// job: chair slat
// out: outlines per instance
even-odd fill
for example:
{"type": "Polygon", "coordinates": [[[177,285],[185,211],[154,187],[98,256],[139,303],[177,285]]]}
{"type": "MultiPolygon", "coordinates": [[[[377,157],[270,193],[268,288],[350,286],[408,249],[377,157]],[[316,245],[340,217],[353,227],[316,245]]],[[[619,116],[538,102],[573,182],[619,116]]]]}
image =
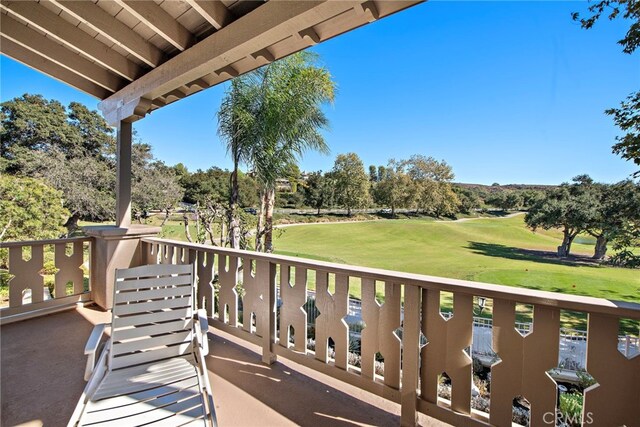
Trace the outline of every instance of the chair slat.
{"type": "Polygon", "coordinates": [[[151,350],[141,353],[137,353],[113,358],[111,367],[113,369],[117,369],[133,365],[152,362],[172,357],[182,356],[190,351],[191,342],[171,347],[167,347],[159,349],[151,350]]]}
{"type": "Polygon", "coordinates": [[[145,289],[152,288],[158,288],[161,290],[165,287],[178,286],[191,284],[191,276],[167,276],[163,277],[155,277],[131,280],[120,280],[116,282],[116,291],[145,289]]]}
{"type": "MultiPolygon", "coordinates": [[[[150,427],[183,427],[187,426],[191,427],[196,426],[206,426],[204,419],[204,415],[194,420],[191,416],[185,416],[184,414],[180,414],[175,417],[167,418],[163,420],[149,424],[147,425],[150,427]]],[[[202,409],[204,412],[204,405],[202,409]]],[[[195,412],[195,410],[190,412],[195,412]]]]}
{"type": "Polygon", "coordinates": [[[130,327],[126,329],[119,329],[114,331],[117,341],[121,341],[125,340],[138,338],[146,336],[158,335],[170,332],[173,332],[190,329],[192,328],[193,321],[190,317],[186,319],[181,319],[164,323],[153,324],[146,326],[130,327]]]}
{"type": "Polygon", "coordinates": [[[164,309],[186,307],[191,307],[192,303],[192,299],[190,295],[188,297],[164,299],[161,299],[148,302],[143,302],[117,305],[114,315],[118,316],[134,314],[143,314],[148,312],[161,310],[164,309]]]}
{"type": "Polygon", "coordinates": [[[117,292],[115,298],[115,303],[118,304],[128,302],[144,301],[153,300],[166,297],[170,297],[188,295],[192,295],[191,286],[176,286],[174,287],[168,287],[162,290],[162,295],[159,297],[157,289],[141,290],[135,290],[127,292],[117,292]]]}
{"type": "Polygon", "coordinates": [[[191,318],[193,314],[193,311],[190,306],[189,308],[181,308],[159,312],[122,317],[114,317],[112,324],[114,329],[130,326],[145,325],[152,323],[183,319],[191,318]]]}
{"type": "Polygon", "coordinates": [[[115,356],[136,351],[141,351],[163,346],[168,346],[181,343],[188,343],[193,339],[191,331],[182,331],[184,332],[172,333],[151,338],[146,338],[120,343],[116,342],[113,346],[114,357],[115,356]]]}
{"type": "Polygon", "coordinates": [[[180,265],[168,264],[155,264],[153,265],[148,265],[123,269],[117,269],[115,275],[116,279],[125,278],[158,276],[178,274],[188,274],[192,273],[193,266],[189,264],[180,265]]]}

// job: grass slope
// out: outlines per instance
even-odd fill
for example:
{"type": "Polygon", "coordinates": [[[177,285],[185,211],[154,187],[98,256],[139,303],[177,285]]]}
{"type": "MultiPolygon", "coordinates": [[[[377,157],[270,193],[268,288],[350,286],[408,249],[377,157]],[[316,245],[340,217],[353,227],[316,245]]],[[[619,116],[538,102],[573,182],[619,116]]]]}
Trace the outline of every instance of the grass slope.
{"type": "MultiPolygon", "coordinates": [[[[637,270],[606,267],[558,260],[544,252],[553,252],[560,243],[560,233],[556,231],[531,232],[524,224],[522,214],[511,218],[481,219],[459,222],[441,222],[426,220],[390,220],[360,223],[299,226],[283,229],[275,241],[277,253],[327,261],[499,284],[636,302],[640,301],[640,275],[637,270]]],[[[572,247],[572,253],[590,256],[593,250],[592,240],[582,236],[572,247]]]]}

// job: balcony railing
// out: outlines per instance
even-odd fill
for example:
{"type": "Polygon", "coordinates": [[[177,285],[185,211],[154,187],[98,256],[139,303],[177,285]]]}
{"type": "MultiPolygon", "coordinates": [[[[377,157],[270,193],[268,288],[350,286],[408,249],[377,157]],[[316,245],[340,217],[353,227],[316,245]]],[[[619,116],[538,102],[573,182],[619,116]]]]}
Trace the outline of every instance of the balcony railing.
{"type": "Polygon", "coordinates": [[[549,374],[558,367],[562,310],[585,313],[587,317],[586,371],[598,382],[585,390],[582,417],[591,425],[636,425],[639,388],[640,357],[627,358],[618,349],[620,318],[640,320],[640,305],[599,299],[344,265],[151,238],[142,240],[143,259],[148,263],[195,263],[198,277],[198,302],[213,320],[214,326],[262,347],[263,361],[268,363],[281,356],[401,404],[401,420],[403,425],[415,425],[417,411],[455,425],[511,425],[514,398],[522,396],[530,403],[530,426],[555,424],[559,389],[549,374]],[[493,299],[491,346],[498,360],[491,366],[490,405],[487,411],[472,410],[472,360],[468,352],[473,348],[474,297],[493,299]],[[353,339],[345,319],[350,315],[349,294],[357,290],[361,293],[361,317],[364,325],[359,332],[360,357],[357,361],[352,357],[353,339]],[[516,311],[518,303],[532,306],[533,321],[526,334],[519,332],[516,311]],[[453,316],[446,320],[441,314],[441,295],[444,291],[453,295],[453,316]],[[313,291],[319,314],[311,328],[304,307],[313,291]],[[438,397],[439,380],[444,373],[451,380],[451,399],[438,397]],[[377,370],[375,364],[383,358],[383,371],[377,370]],[[378,301],[377,288],[381,289],[383,303],[378,301]]]}
{"type": "Polygon", "coordinates": [[[0,248],[8,250],[8,292],[8,300],[0,302],[0,324],[3,324],[51,313],[69,308],[79,302],[91,301],[91,288],[89,282],[91,239],[85,237],[77,238],[1,243],[0,248]]]}

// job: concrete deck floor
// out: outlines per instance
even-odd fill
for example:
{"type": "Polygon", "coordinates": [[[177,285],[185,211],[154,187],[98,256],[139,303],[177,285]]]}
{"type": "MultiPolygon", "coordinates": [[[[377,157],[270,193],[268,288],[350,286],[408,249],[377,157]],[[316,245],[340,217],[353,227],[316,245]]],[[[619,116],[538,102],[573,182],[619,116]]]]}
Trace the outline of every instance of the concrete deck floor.
{"type": "MultiPolygon", "coordinates": [[[[209,335],[211,349],[207,362],[220,426],[287,426],[291,425],[314,426],[399,426],[400,407],[396,404],[284,359],[270,366],[262,364],[258,348],[220,331],[211,329],[209,335]]],[[[0,330],[0,425],[65,426],[85,385],[83,374],[86,360],[82,350],[94,324],[110,321],[109,314],[90,307],[41,317],[3,326],[0,330]]],[[[422,415],[419,424],[427,426],[446,425],[422,415]]]]}

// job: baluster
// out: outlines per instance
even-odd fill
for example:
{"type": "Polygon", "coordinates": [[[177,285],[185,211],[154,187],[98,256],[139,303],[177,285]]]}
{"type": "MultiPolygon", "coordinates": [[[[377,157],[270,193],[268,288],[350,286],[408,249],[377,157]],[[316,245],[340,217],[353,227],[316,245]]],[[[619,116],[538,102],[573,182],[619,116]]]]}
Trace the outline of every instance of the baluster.
{"type": "Polygon", "coordinates": [[[294,343],[295,351],[306,352],[307,320],[307,315],[302,306],[306,303],[307,287],[307,269],[302,267],[295,267],[295,286],[291,286],[290,281],[290,277],[291,265],[281,264],[280,284],[280,288],[282,304],[280,308],[280,345],[288,349],[289,342],[289,326],[293,326],[295,332],[294,343]]]}
{"type": "Polygon", "coordinates": [[[344,319],[348,313],[348,276],[341,274],[336,274],[335,279],[335,292],[332,296],[328,290],[328,273],[323,271],[317,271],[316,278],[316,304],[320,312],[320,314],[316,320],[316,358],[326,363],[328,359],[328,339],[332,338],[335,345],[335,366],[346,370],[347,366],[348,334],[348,327],[344,319]]]}
{"type": "Polygon", "coordinates": [[[198,300],[199,308],[202,308],[203,303],[207,303],[205,305],[208,317],[214,317],[214,305],[213,288],[211,283],[213,278],[214,254],[209,252],[197,251],[195,258],[196,266],[196,270],[198,278],[198,300]]]}
{"type": "Polygon", "coordinates": [[[174,252],[175,256],[174,261],[175,264],[187,264],[188,262],[188,250],[182,247],[174,247],[174,252]]]}
{"type": "Polygon", "coordinates": [[[142,242],[143,264],[158,264],[158,253],[160,249],[160,245],[156,243],[142,242]]]}
{"type": "Polygon", "coordinates": [[[375,282],[371,279],[363,278],[362,283],[362,307],[363,319],[366,325],[362,332],[362,374],[367,378],[374,379],[375,363],[375,355],[378,351],[384,356],[384,383],[392,388],[399,389],[400,385],[400,361],[401,347],[399,339],[394,333],[401,325],[401,285],[393,283],[385,282],[385,300],[381,307],[377,302],[375,296],[375,282]]]}
{"type": "Polygon", "coordinates": [[[491,386],[490,421],[492,425],[511,425],[513,399],[519,395],[523,396],[531,403],[530,422],[531,427],[548,425],[545,421],[545,414],[555,413],[557,394],[557,386],[547,372],[558,365],[559,337],[559,309],[537,305],[534,308],[533,330],[523,338],[515,328],[515,302],[494,298],[493,315],[493,348],[501,360],[492,366],[491,386]]]}
{"type": "Polygon", "coordinates": [[[417,411],[417,392],[419,372],[419,364],[421,321],[420,311],[421,307],[420,297],[422,292],[419,287],[405,285],[404,306],[403,334],[402,339],[402,377],[401,400],[401,426],[414,426],[418,425],[417,411]]]}
{"type": "Polygon", "coordinates": [[[235,327],[237,326],[238,310],[237,298],[238,298],[236,287],[238,274],[238,258],[234,256],[218,255],[218,272],[220,288],[219,291],[219,316],[220,320],[235,327]],[[228,319],[225,307],[228,308],[228,319]],[[226,266],[228,259],[228,269],[226,266]]]}
{"type": "Polygon", "coordinates": [[[164,244],[163,246],[162,244],[162,251],[160,263],[163,264],[172,264],[174,261],[175,247],[173,246],[168,244],[164,244]]]}
{"type": "Polygon", "coordinates": [[[587,356],[586,366],[587,370],[596,380],[598,384],[585,390],[584,397],[583,420],[584,425],[601,426],[640,426],[640,355],[628,360],[618,349],[618,335],[619,321],[618,317],[590,313],[588,319],[587,356]]]}
{"type": "Polygon", "coordinates": [[[59,270],[55,276],[54,298],[60,298],[66,296],[66,286],[68,282],[72,282],[73,286],[73,294],[78,294],[84,292],[82,264],[83,264],[83,241],[77,241],[73,243],[73,253],[67,257],[66,252],[67,243],[59,243],[55,245],[55,265],[59,270]]]}
{"type": "Polygon", "coordinates": [[[362,316],[365,326],[361,333],[361,372],[362,376],[373,380],[375,377],[375,355],[379,348],[379,334],[380,306],[376,300],[375,290],[375,280],[368,278],[362,278],[362,283],[361,287],[362,291],[362,316]]]}
{"type": "Polygon", "coordinates": [[[256,278],[259,285],[260,292],[264,299],[256,310],[257,314],[256,322],[262,333],[263,350],[262,359],[263,363],[267,364],[271,364],[275,362],[277,358],[273,350],[276,338],[276,288],[275,284],[276,270],[276,265],[266,260],[256,260],[256,278]]]}
{"type": "Polygon", "coordinates": [[[244,288],[243,307],[244,312],[243,329],[250,333],[255,333],[259,336],[263,336],[263,322],[259,320],[261,310],[267,310],[263,303],[263,296],[261,287],[259,283],[253,265],[258,261],[248,258],[243,258],[243,284],[244,288]],[[252,323],[252,317],[256,316],[256,322],[255,331],[252,323]]]}
{"type": "Polygon", "coordinates": [[[428,342],[422,352],[424,370],[422,380],[422,397],[432,403],[437,404],[437,396],[438,376],[444,372],[452,379],[452,392],[451,407],[454,411],[470,415],[470,409],[472,374],[472,359],[463,351],[472,345],[473,321],[473,296],[454,292],[454,314],[447,322],[440,313],[440,291],[428,289],[426,293],[425,310],[425,335],[428,342]]]}
{"type": "Polygon", "coordinates": [[[43,245],[31,245],[31,257],[28,261],[24,261],[22,253],[23,247],[19,246],[9,247],[9,263],[10,271],[14,276],[9,283],[9,303],[10,307],[22,306],[23,291],[27,289],[31,289],[32,303],[43,301],[44,278],[39,273],[43,267],[43,245]]]}

